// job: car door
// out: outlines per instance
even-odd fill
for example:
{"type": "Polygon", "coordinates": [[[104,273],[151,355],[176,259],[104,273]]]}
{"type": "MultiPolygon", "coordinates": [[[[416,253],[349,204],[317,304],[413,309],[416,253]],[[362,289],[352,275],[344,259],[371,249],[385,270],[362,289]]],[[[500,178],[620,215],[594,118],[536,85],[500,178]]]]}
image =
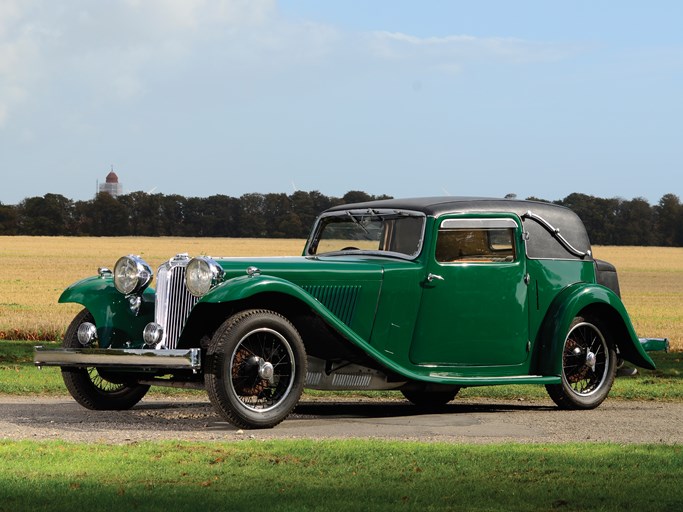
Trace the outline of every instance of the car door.
{"type": "Polygon", "coordinates": [[[410,357],[413,364],[428,365],[483,366],[517,365],[524,362],[528,355],[528,317],[526,271],[519,220],[513,217],[462,217],[441,219],[426,267],[421,304],[411,347],[410,357]]]}

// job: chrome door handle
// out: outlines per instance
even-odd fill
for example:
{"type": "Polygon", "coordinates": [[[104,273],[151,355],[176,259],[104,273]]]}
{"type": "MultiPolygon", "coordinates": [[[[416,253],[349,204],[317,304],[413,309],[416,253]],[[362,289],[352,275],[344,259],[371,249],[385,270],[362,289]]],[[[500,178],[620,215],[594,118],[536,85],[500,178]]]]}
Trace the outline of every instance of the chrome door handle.
{"type": "Polygon", "coordinates": [[[431,283],[432,282],[435,280],[444,281],[445,279],[440,275],[429,273],[427,277],[427,281],[431,283]]]}

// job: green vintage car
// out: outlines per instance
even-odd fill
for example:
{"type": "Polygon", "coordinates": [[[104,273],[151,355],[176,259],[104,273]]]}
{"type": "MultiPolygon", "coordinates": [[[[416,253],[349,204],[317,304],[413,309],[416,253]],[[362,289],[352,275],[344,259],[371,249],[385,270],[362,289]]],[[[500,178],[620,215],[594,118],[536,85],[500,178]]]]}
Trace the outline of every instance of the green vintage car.
{"type": "Polygon", "coordinates": [[[35,348],[35,364],[60,366],[67,389],[78,403],[90,409],[127,409],[139,402],[152,385],[204,388],[218,413],[239,428],[270,428],[285,419],[296,406],[304,388],[327,390],[399,390],[416,406],[433,407],[450,402],[462,387],[504,384],[543,384],[560,409],[594,409],[607,397],[615,377],[618,358],[651,370],[655,367],[636,334],[620,297],[616,270],[611,264],[592,258],[589,239],[581,221],[571,210],[548,203],[502,199],[444,197],[382,200],[334,207],[319,215],[300,258],[215,258],[177,254],[158,269],[152,289],[153,270],[141,258],[131,255],[120,258],[112,271],[101,267],[97,275],[74,284],[64,291],[59,302],[74,302],[85,306],[68,327],[62,349],[35,348]]]}

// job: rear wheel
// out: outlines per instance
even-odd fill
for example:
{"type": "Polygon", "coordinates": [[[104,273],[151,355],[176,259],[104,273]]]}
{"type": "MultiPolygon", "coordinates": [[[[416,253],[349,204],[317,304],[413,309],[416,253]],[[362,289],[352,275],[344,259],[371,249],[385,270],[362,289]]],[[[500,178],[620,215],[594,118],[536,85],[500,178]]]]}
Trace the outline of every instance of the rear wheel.
{"type": "Polygon", "coordinates": [[[295,407],[302,393],[306,374],[306,357],[304,345],[297,330],[287,319],[275,312],[264,310],[247,310],[232,316],[217,330],[212,339],[207,354],[207,369],[205,375],[206,388],[212,404],[225,419],[240,428],[271,428],[283,421],[295,407]]]}
{"type": "Polygon", "coordinates": [[[615,378],[617,361],[615,349],[607,329],[596,319],[577,317],[572,322],[565,340],[562,355],[562,383],[545,386],[551,398],[561,409],[592,409],[601,404],[608,395],[615,378]]]}
{"type": "MultiPolygon", "coordinates": [[[[125,410],[134,406],[145,396],[150,386],[138,384],[127,379],[125,375],[101,371],[96,368],[85,368],[63,367],[61,369],[63,379],[70,394],[83,407],[93,410],[125,410]]],[[[80,325],[85,322],[94,323],[94,319],[88,310],[84,309],[76,316],[67,329],[63,343],[63,348],[82,348],[77,337],[77,332],[80,325]]]]}
{"type": "Polygon", "coordinates": [[[418,407],[427,408],[435,408],[443,406],[454,399],[461,388],[457,386],[451,389],[432,391],[410,389],[401,391],[404,397],[418,407]]]}

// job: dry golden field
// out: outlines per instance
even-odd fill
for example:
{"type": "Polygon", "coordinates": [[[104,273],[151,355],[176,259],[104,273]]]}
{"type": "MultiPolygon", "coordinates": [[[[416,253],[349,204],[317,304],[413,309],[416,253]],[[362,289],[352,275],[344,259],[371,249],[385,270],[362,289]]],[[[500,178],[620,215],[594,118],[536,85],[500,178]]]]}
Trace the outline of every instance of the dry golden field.
{"type": "Polygon", "coordinates": [[[620,283],[622,299],[630,315],[636,331],[640,336],[669,338],[672,350],[683,351],[683,248],[593,246],[594,257],[611,262],[617,267],[620,283]]]}
{"type": "Polygon", "coordinates": [[[76,281],[96,274],[98,266],[112,269],[119,256],[129,254],[141,255],[155,270],[159,265],[177,253],[187,253],[191,255],[232,256],[276,256],[301,255],[305,241],[285,239],[270,240],[260,239],[133,237],[18,237],[0,236],[0,339],[31,339],[35,337],[48,340],[60,337],[73,316],[80,310],[81,306],[73,304],[58,304],[57,300],[64,288],[76,281]]]}
{"type": "MultiPolygon", "coordinates": [[[[58,304],[57,299],[64,288],[75,281],[94,274],[100,265],[112,268],[119,256],[132,253],[140,255],[155,268],[176,253],[186,252],[191,255],[234,256],[280,256],[301,254],[305,241],[288,239],[162,238],[129,237],[115,238],[27,237],[0,237],[0,338],[35,338],[52,339],[60,336],[80,306],[71,304],[58,304]]],[[[683,351],[683,248],[607,247],[598,245],[594,249],[595,257],[609,261],[618,267],[623,299],[639,336],[668,337],[674,350],[683,351]]]]}

